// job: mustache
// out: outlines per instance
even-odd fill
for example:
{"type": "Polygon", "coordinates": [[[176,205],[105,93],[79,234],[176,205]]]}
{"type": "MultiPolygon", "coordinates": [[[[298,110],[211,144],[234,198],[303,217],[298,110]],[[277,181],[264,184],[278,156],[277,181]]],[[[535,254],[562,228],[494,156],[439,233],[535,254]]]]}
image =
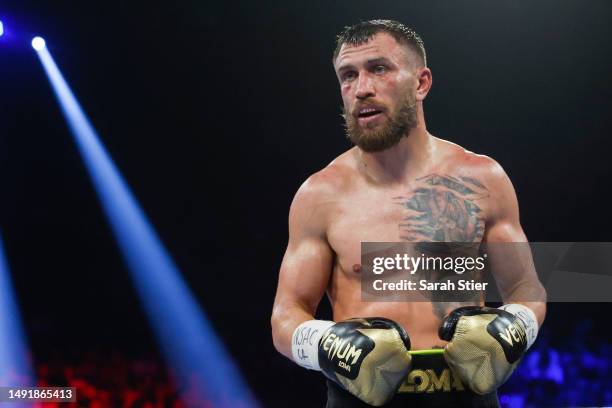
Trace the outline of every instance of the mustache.
{"type": "Polygon", "coordinates": [[[374,102],[363,102],[356,105],[350,111],[345,105],[340,105],[340,115],[345,121],[349,117],[357,117],[361,109],[366,108],[373,108],[382,112],[387,112],[388,108],[385,104],[381,103],[374,102]]]}

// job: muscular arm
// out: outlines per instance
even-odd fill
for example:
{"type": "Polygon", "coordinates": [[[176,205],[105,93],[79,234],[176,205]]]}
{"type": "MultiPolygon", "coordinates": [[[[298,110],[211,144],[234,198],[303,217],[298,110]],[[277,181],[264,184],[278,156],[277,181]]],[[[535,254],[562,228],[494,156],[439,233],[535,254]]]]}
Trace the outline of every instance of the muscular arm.
{"type": "Polygon", "coordinates": [[[290,210],[289,221],[289,243],[280,270],[278,286],[271,319],[273,341],[277,350],[287,357],[291,358],[291,341],[294,330],[304,321],[313,319],[318,305],[325,292],[330,276],[332,267],[333,253],[326,240],[326,216],[328,204],[324,203],[320,183],[320,177],[313,176],[300,189],[295,197],[290,210]]]}
{"type": "Polygon", "coordinates": [[[488,183],[491,187],[493,204],[491,213],[487,220],[484,239],[485,243],[501,243],[486,246],[492,272],[505,304],[512,303],[522,304],[530,308],[534,313],[540,326],[543,323],[546,311],[546,293],[538,278],[533,261],[531,251],[524,233],[520,224],[517,198],[513,186],[501,166],[494,162],[489,170],[490,178],[488,183]]]}

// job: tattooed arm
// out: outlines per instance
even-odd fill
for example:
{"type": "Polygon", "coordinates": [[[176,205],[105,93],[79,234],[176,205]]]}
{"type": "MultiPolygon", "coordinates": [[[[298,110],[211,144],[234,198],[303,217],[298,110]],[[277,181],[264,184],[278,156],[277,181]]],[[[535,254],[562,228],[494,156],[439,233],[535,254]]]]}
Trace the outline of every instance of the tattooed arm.
{"type": "Polygon", "coordinates": [[[534,313],[540,325],[544,321],[546,310],[546,293],[538,278],[527,239],[520,224],[517,198],[513,187],[508,177],[500,165],[491,160],[486,183],[491,195],[491,206],[486,221],[484,242],[491,245],[486,246],[492,273],[505,304],[512,303],[520,303],[530,308],[534,313]]]}

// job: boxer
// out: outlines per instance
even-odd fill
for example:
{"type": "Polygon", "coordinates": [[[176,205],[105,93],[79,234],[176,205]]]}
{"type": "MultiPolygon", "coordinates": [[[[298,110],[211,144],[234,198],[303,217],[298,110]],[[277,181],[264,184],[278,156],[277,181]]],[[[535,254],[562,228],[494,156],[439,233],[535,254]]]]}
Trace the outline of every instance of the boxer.
{"type": "Polygon", "coordinates": [[[496,390],[510,375],[527,349],[532,345],[546,314],[545,291],[538,279],[529,250],[518,250],[510,255],[501,250],[489,253],[490,270],[505,304],[500,309],[487,307],[481,300],[466,305],[459,302],[363,302],[360,294],[360,242],[461,242],[484,243],[527,242],[520,223],[517,198],[509,178],[497,162],[430,134],[426,128],[423,103],[432,86],[432,73],[428,66],[423,41],[415,31],[394,20],[372,20],[348,27],[338,36],[333,62],[343,102],[347,136],[356,145],[307,179],[297,192],[289,211],[289,241],[281,267],[271,321],[274,346],[279,352],[304,368],[321,371],[328,381],[328,407],[394,406],[498,406],[496,390]],[[326,292],[333,310],[333,321],[316,320],[316,308],[326,292]],[[416,350],[443,348],[443,354],[421,355],[416,350]]]}

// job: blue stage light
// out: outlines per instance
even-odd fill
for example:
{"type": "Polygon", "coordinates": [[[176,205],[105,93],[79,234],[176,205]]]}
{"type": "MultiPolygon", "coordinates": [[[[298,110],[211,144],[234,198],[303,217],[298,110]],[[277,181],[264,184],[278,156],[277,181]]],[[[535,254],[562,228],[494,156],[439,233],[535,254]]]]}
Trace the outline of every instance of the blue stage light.
{"type": "MultiPolygon", "coordinates": [[[[28,358],[28,348],[24,332],[21,323],[20,315],[18,307],[14,297],[14,293],[9,270],[8,263],[5,257],[2,239],[0,236],[0,386],[9,386],[20,387],[33,386],[34,384],[30,362],[28,358]]],[[[22,407],[29,406],[29,404],[23,404],[22,407]]]]}
{"type": "Polygon", "coordinates": [[[46,46],[45,40],[41,37],[37,36],[32,39],[32,46],[36,51],[40,51],[44,49],[46,46]]]}
{"type": "Polygon", "coordinates": [[[4,27],[2,21],[0,21],[0,35],[1,37],[4,33],[4,27]]]}
{"type": "Polygon", "coordinates": [[[43,48],[38,54],[73,135],[123,256],[128,266],[133,283],[168,364],[174,374],[179,390],[188,391],[186,406],[243,407],[259,407],[255,399],[221,341],[217,337],[211,324],[182,278],[180,273],[102,143],[54,61],[47,48],[43,48]]]}

